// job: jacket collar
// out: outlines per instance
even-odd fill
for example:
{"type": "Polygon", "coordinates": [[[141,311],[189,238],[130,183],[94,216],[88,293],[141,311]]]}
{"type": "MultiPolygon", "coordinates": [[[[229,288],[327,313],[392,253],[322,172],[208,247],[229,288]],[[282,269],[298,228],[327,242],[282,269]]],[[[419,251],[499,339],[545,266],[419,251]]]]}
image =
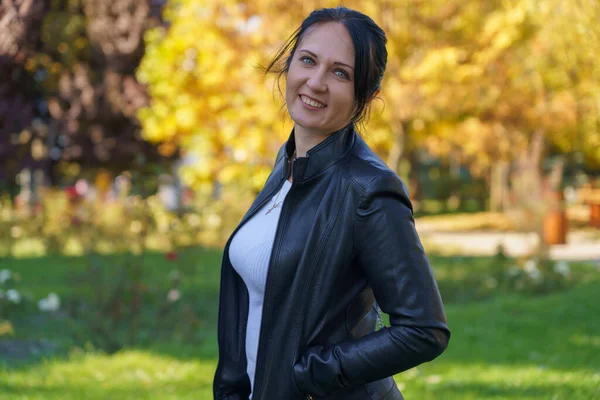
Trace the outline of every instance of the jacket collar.
{"type": "MultiPolygon", "coordinates": [[[[308,150],[306,157],[300,157],[295,159],[293,175],[295,180],[304,181],[316,176],[330,167],[345,156],[349,152],[353,145],[355,140],[355,132],[353,124],[350,124],[345,127],[333,133],[319,144],[308,150]]],[[[290,157],[291,157],[295,150],[295,143],[294,128],[287,141],[282,147],[283,153],[283,162],[280,169],[282,178],[288,175],[290,157]]]]}

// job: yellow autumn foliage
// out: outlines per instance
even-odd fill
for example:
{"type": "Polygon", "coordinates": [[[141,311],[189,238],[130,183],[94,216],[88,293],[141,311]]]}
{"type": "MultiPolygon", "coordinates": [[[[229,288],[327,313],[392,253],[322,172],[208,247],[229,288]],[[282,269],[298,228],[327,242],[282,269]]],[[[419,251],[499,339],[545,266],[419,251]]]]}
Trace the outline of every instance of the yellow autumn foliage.
{"type": "MultiPolygon", "coordinates": [[[[566,151],[582,151],[589,162],[600,164],[600,153],[597,149],[598,136],[600,73],[592,54],[600,53],[599,5],[592,0],[584,0],[564,9],[560,0],[514,0],[503,2],[456,0],[432,0],[425,2],[402,0],[364,2],[350,0],[344,5],[367,13],[385,30],[388,38],[388,64],[380,95],[383,101],[375,101],[364,137],[393,168],[398,168],[396,156],[422,148],[442,157],[449,153],[460,153],[464,162],[483,172],[497,159],[510,159],[517,153],[514,145],[525,146],[531,133],[543,126],[548,140],[566,151]]],[[[144,137],[152,143],[173,142],[193,161],[181,169],[184,181],[210,194],[214,184],[239,187],[253,193],[261,188],[272,166],[276,152],[293,127],[282,108],[283,102],[273,77],[265,77],[256,67],[267,63],[281,44],[314,8],[337,5],[328,1],[256,0],[241,3],[233,0],[179,0],[167,2],[165,15],[169,28],[157,28],[146,33],[146,53],[137,73],[138,79],[147,85],[152,101],[151,106],[139,111],[144,137]]]]}

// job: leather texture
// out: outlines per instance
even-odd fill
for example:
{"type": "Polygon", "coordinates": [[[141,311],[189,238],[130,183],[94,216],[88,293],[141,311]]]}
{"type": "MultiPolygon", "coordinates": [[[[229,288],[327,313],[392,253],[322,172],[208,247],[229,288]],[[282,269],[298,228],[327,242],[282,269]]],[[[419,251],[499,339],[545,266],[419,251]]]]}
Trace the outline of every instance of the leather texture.
{"type": "MultiPolygon", "coordinates": [[[[371,150],[350,124],[326,139],[292,164],[293,184],[283,204],[269,265],[261,326],[253,400],[305,399],[340,400],[399,400],[403,398],[391,376],[433,359],[446,349],[450,336],[438,288],[415,228],[411,205],[404,183],[371,150]],[[376,303],[389,317],[391,326],[376,330],[377,315],[376,303]]],[[[245,333],[248,304],[247,288],[228,260],[229,239],[225,247],[222,265],[218,325],[219,359],[214,381],[214,399],[247,400],[250,393],[250,382],[246,372],[245,333]]],[[[269,201],[288,176],[289,156],[295,151],[294,131],[281,149],[273,170],[264,187],[232,235],[261,207],[269,201]]]]}

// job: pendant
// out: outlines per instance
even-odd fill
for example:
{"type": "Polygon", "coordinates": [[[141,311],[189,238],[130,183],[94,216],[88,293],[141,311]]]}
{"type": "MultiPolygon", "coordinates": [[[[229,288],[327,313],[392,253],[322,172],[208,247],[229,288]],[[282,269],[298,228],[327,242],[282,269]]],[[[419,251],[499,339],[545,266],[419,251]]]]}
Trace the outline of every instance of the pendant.
{"type": "Polygon", "coordinates": [[[281,202],[277,203],[273,203],[270,208],[269,208],[265,214],[266,215],[267,215],[281,204],[281,202]]]}

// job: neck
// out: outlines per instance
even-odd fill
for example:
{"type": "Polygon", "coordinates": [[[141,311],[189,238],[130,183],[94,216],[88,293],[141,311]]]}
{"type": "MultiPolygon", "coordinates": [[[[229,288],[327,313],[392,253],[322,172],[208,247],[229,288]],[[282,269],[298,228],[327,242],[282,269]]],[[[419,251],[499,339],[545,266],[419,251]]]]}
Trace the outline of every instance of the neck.
{"type": "Polygon", "coordinates": [[[294,128],[294,134],[296,150],[296,157],[306,157],[307,151],[319,144],[329,136],[329,134],[322,134],[307,130],[297,125],[294,128]]]}

